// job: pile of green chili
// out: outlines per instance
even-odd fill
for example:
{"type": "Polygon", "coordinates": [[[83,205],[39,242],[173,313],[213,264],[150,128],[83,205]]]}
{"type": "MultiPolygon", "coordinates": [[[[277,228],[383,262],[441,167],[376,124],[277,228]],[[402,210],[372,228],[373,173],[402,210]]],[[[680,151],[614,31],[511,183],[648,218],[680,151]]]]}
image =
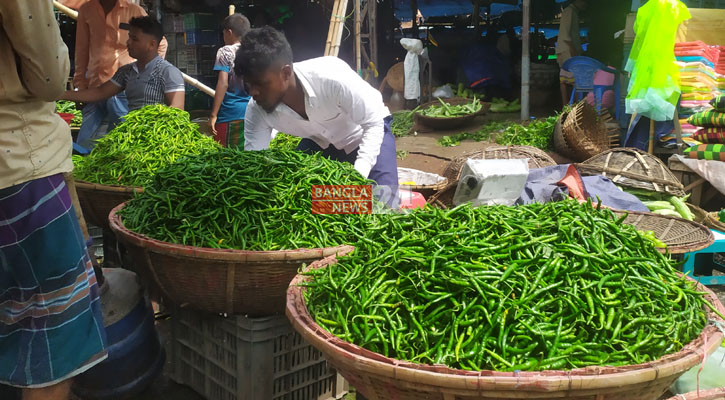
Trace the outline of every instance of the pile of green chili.
{"type": "Polygon", "coordinates": [[[351,243],[350,226],[362,223],[361,215],[313,215],[311,199],[312,185],[367,185],[371,182],[361,177],[351,164],[330,160],[318,154],[310,155],[301,152],[276,150],[246,151],[226,148],[219,151],[188,157],[172,165],[159,169],[150,183],[122,209],[123,223],[128,229],[162,241],[199,247],[226,248],[248,250],[275,250],[328,247],[351,243]]]}
{"type": "Polygon", "coordinates": [[[270,149],[283,150],[295,150],[302,138],[295,136],[291,135],[280,132],[278,132],[274,139],[271,140],[269,147],[270,149]]]}
{"type": "Polygon", "coordinates": [[[657,252],[650,240],[607,210],[598,210],[589,204],[568,201],[515,207],[492,206],[475,208],[466,204],[450,210],[427,209],[407,215],[374,215],[365,230],[350,228],[357,235],[356,250],[331,267],[305,272],[313,278],[304,284],[307,307],[318,324],[336,336],[370,350],[397,359],[426,364],[443,364],[457,369],[502,371],[566,369],[597,365],[616,366],[650,361],[681,349],[701,332],[707,321],[702,305],[710,305],[686,278],[677,275],[672,259],[657,252]]]}
{"type": "Polygon", "coordinates": [[[150,105],[128,113],[123,122],[105,136],[98,140],[96,146],[88,156],[74,156],[74,175],[76,179],[94,183],[114,185],[145,186],[158,169],[168,165],[187,155],[198,154],[218,149],[219,145],[212,139],[202,134],[197,124],[191,122],[187,112],[163,105],[150,105]]]}
{"type": "Polygon", "coordinates": [[[422,110],[418,111],[421,115],[428,117],[441,118],[448,118],[464,116],[476,113],[481,110],[482,106],[481,102],[476,98],[474,97],[472,102],[464,104],[452,105],[443,100],[438,98],[440,105],[434,105],[422,110]]]}

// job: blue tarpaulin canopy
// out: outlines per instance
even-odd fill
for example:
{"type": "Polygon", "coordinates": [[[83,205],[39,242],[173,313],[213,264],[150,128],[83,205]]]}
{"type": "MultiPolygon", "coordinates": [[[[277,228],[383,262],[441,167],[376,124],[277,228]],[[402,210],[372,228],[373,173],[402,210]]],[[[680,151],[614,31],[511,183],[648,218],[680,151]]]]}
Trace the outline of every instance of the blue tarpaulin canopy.
{"type": "MultiPolygon", "coordinates": [[[[418,0],[418,7],[424,18],[434,17],[464,15],[472,14],[473,6],[471,0],[418,0]]],[[[398,20],[403,21],[410,21],[411,17],[410,0],[395,0],[395,15],[398,20]]],[[[514,5],[499,3],[491,3],[491,16],[494,17],[509,11],[521,11],[519,0],[519,5],[514,5]]],[[[486,7],[480,7],[481,15],[485,16],[486,7]]]]}

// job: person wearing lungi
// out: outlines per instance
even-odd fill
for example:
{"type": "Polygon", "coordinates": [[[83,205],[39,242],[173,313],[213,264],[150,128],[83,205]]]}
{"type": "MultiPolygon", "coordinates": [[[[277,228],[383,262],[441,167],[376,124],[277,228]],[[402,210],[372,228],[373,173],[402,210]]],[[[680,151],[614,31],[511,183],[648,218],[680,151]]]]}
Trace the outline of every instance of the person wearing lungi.
{"type": "Polygon", "coordinates": [[[97,282],[63,174],[72,170],[72,140],[69,127],[55,112],[55,101],[64,91],[70,70],[68,51],[61,38],[51,1],[1,0],[0,5],[0,136],[0,384],[21,388],[23,400],[65,400],[69,398],[72,378],[107,358],[106,341],[97,282]]]}

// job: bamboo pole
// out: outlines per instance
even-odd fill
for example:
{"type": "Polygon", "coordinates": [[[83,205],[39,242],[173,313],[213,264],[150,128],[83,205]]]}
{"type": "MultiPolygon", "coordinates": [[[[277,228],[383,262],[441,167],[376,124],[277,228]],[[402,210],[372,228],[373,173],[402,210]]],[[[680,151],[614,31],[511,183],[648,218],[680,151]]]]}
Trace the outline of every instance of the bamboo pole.
{"type": "MultiPolygon", "coordinates": [[[[209,96],[214,97],[216,92],[211,88],[198,81],[198,80],[182,72],[182,76],[185,82],[195,87],[209,96]]],[[[53,4],[57,9],[73,19],[77,20],[78,16],[78,12],[67,7],[55,0],[53,0],[53,4]]]]}
{"type": "Polygon", "coordinates": [[[338,56],[339,52],[342,35],[345,24],[345,14],[347,10],[348,0],[342,0],[340,7],[340,13],[338,14],[338,18],[336,35],[332,44],[332,56],[338,56]]]}
{"type": "Polygon", "coordinates": [[[521,113],[520,118],[524,121],[528,120],[530,116],[530,40],[530,8],[531,0],[523,0],[522,7],[523,14],[522,29],[522,52],[521,83],[521,113]]]}
{"type": "Polygon", "coordinates": [[[356,70],[359,74],[362,70],[361,67],[362,63],[361,48],[362,44],[360,34],[361,36],[361,0],[354,0],[354,21],[355,43],[355,50],[356,70]]]}

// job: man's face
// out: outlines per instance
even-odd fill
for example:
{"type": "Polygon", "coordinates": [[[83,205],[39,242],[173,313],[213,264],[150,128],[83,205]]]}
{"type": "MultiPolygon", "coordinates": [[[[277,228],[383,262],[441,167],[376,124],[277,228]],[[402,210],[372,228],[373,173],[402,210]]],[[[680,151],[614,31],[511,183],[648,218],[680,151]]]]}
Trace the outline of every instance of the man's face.
{"type": "Polygon", "coordinates": [[[244,80],[249,93],[254,99],[256,103],[260,106],[268,113],[272,113],[282,101],[285,94],[289,87],[291,81],[294,77],[291,66],[288,64],[281,66],[277,66],[273,65],[263,72],[246,77],[245,75],[244,80]]]}
{"type": "Polygon", "coordinates": [[[150,53],[155,53],[157,46],[157,40],[151,35],[146,34],[138,28],[130,26],[127,44],[128,51],[130,57],[138,59],[139,58],[150,53]]]}

